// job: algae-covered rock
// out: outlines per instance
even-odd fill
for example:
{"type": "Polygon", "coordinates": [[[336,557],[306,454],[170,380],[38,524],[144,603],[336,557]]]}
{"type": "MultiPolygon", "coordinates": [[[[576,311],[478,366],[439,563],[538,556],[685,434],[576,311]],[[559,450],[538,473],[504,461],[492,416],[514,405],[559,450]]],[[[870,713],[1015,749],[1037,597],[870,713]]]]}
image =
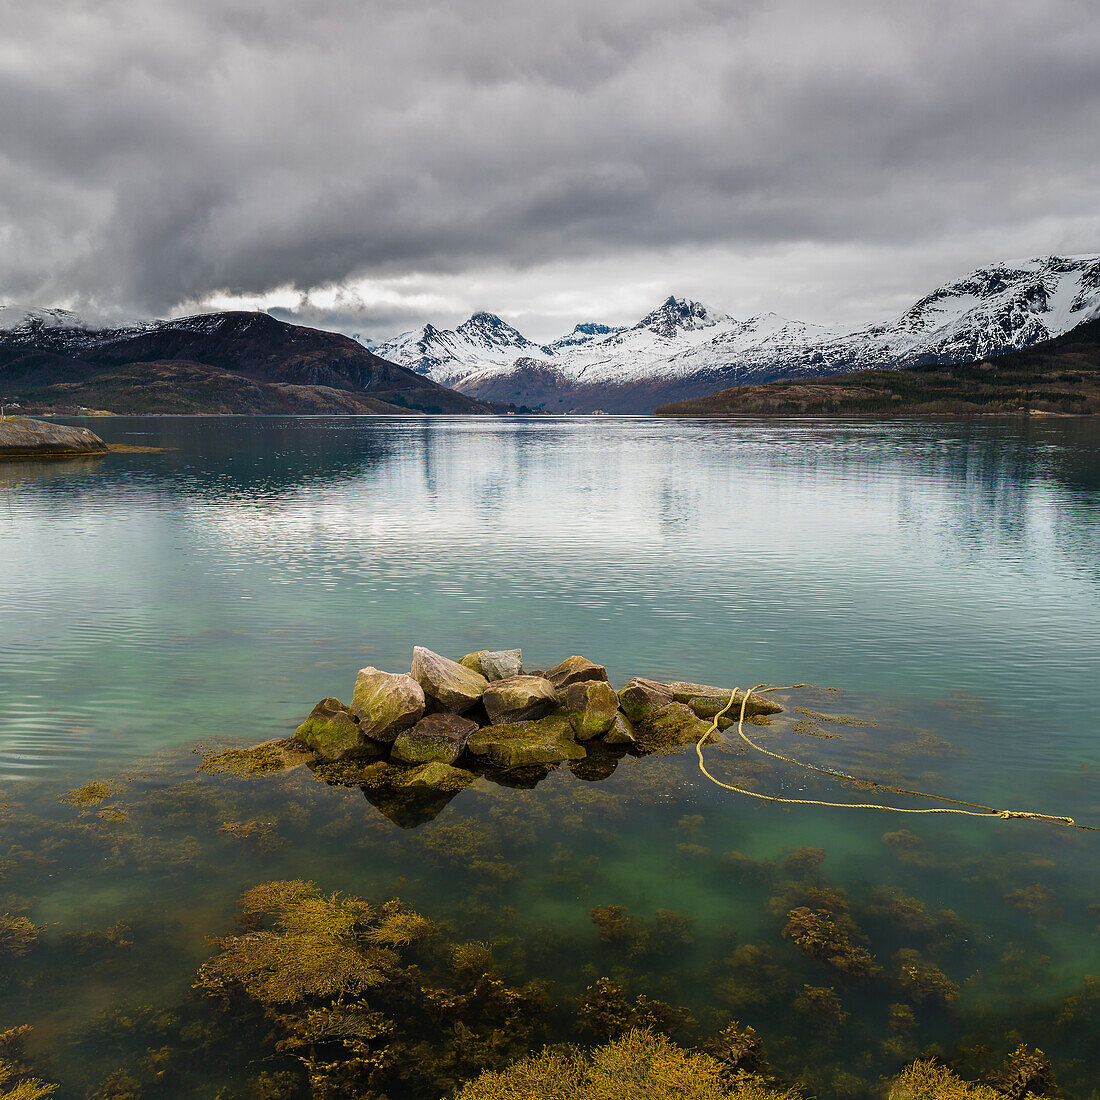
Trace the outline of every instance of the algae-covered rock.
{"type": "Polygon", "coordinates": [[[337,761],[358,756],[371,755],[379,750],[370,748],[365,735],[349,708],[335,698],[329,697],[318,703],[295,732],[295,741],[314,752],[321,761],[337,761]]]}
{"type": "Polygon", "coordinates": [[[399,732],[416,724],[425,712],[425,698],[423,690],[414,678],[406,674],[392,674],[369,666],[360,670],[357,676],[350,711],[357,718],[364,737],[387,743],[392,742],[399,732]]]}
{"type": "Polygon", "coordinates": [[[636,723],[649,719],[655,711],[668,705],[674,701],[671,690],[664,684],[641,677],[633,677],[619,693],[619,707],[631,721],[636,723]]]}
{"type": "Polygon", "coordinates": [[[486,759],[489,764],[504,769],[559,764],[566,760],[584,759],[587,751],[574,739],[571,725],[567,716],[556,714],[536,720],[485,727],[472,734],[467,744],[467,752],[486,759]]]}
{"type": "Polygon", "coordinates": [[[460,756],[471,733],[478,729],[477,723],[455,714],[438,713],[424,717],[413,727],[398,734],[390,752],[393,759],[410,764],[426,764],[430,762],[451,763],[460,756]]]}
{"type": "Polygon", "coordinates": [[[434,761],[409,770],[400,784],[404,789],[411,791],[419,790],[451,793],[461,791],[476,781],[478,777],[472,773],[443,762],[434,761]]]}
{"type": "Polygon", "coordinates": [[[634,723],[634,736],[637,744],[643,751],[671,751],[684,745],[697,743],[710,728],[710,724],[698,718],[692,710],[684,704],[673,702],[652,710],[648,716],[634,723]]]}
{"type": "Polygon", "coordinates": [[[459,663],[483,676],[490,682],[523,675],[522,652],[519,648],[511,650],[497,651],[481,650],[461,657],[459,663]]]}
{"type": "MultiPolygon", "coordinates": [[[[701,718],[710,720],[730,702],[731,689],[680,681],[672,681],[664,685],[671,691],[673,700],[688,706],[701,718]]],[[[745,708],[746,716],[768,715],[782,712],[783,707],[772,699],[759,694],[751,694],[745,708]]],[[[740,713],[740,709],[745,692],[737,689],[734,704],[727,713],[726,718],[735,723],[740,713]]]]}
{"type": "Polygon", "coordinates": [[[446,710],[460,713],[473,707],[480,699],[488,684],[486,677],[472,669],[417,645],[413,651],[412,676],[420,685],[425,695],[434,699],[446,710]]]}
{"type": "Polygon", "coordinates": [[[603,737],[604,744],[629,746],[635,743],[633,728],[629,720],[621,713],[617,713],[614,718],[612,724],[603,737]]]}
{"type": "Polygon", "coordinates": [[[545,673],[545,678],[551,682],[555,688],[559,690],[572,684],[591,680],[608,681],[607,669],[592,662],[581,656],[573,655],[545,673]]]}
{"type": "Polygon", "coordinates": [[[552,684],[546,679],[535,676],[515,676],[490,683],[482,695],[482,702],[491,723],[528,721],[546,716],[558,706],[558,696],[552,684]]]}
{"type": "Polygon", "coordinates": [[[577,740],[584,741],[604,735],[612,726],[618,712],[618,696],[608,682],[596,680],[590,680],[567,685],[560,694],[562,708],[569,714],[572,727],[577,740]]]}

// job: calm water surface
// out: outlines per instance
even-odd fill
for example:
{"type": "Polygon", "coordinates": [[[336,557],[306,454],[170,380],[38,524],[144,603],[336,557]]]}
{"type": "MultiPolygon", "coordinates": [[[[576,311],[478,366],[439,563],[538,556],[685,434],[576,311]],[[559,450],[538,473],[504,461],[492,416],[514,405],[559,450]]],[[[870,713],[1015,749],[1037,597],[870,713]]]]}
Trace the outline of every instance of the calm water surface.
{"type": "MultiPolygon", "coordinates": [[[[217,738],[245,744],[288,734],[321,696],[348,698],[357,667],[407,668],[414,643],[455,656],[477,648],[522,646],[529,668],[578,652],[607,665],[615,683],[636,675],[721,683],[811,683],[783,697],[789,712],[760,735],[781,752],[986,804],[1041,810],[1099,823],[1100,425],[1087,421],[673,423],[648,420],[118,418],[93,422],[107,440],[168,449],[64,464],[0,465],[0,804],[0,910],[27,915],[47,931],[0,988],[0,1029],[31,1022],[40,1064],[77,1097],[135,1055],[96,1023],[120,1005],[177,1003],[245,887],[273,878],[309,877],[329,889],[404,900],[478,938],[555,938],[570,960],[513,950],[515,971],[579,991],[611,966],[588,914],[595,905],[626,905],[642,919],[665,907],[695,918],[693,943],[644,969],[617,962],[622,980],[718,1024],[734,1016],[760,1030],[778,1068],[823,1097],[872,1096],[870,1083],[924,1049],[958,1057],[966,1036],[1003,1054],[1006,1034],[1053,1051],[1069,1096],[1087,1097],[1093,1055],[1073,1030],[1051,1024],[1063,998],[1098,970],[1096,836],[1042,825],[760,805],[699,781],[693,754],[625,761],[605,783],[584,782],[561,770],[533,791],[469,790],[421,829],[398,829],[355,791],[324,786],[301,771],[274,784],[196,778],[194,745],[217,738]],[[775,911],[791,851],[823,848],[820,882],[845,889],[885,968],[898,948],[925,948],[961,990],[949,1010],[921,1009],[917,1033],[891,1040],[884,1009],[903,994],[854,987],[789,944],[775,911]],[[465,868],[431,856],[433,830],[460,822],[480,828],[518,873],[474,882],[465,868]],[[791,1002],[803,984],[839,989],[852,1033],[826,1056],[792,1023],[791,1002]],[[143,855],[106,839],[112,822],[57,801],[63,790],[129,772],[117,802],[142,827],[143,855]],[[883,915],[882,886],[958,914],[967,931],[937,953],[883,915]],[[732,961],[738,944],[767,944],[790,980],[756,996],[732,961]],[[82,956],[71,933],[129,922],[131,945],[82,956]],[[829,739],[799,734],[797,705],[876,723],[829,727],[829,739]],[[219,832],[230,810],[236,820],[264,817],[274,831],[259,845],[219,832]],[[730,851],[758,861],[748,877],[730,851]]],[[[727,754],[714,769],[779,794],[863,801],[849,790],[727,754]]]]}

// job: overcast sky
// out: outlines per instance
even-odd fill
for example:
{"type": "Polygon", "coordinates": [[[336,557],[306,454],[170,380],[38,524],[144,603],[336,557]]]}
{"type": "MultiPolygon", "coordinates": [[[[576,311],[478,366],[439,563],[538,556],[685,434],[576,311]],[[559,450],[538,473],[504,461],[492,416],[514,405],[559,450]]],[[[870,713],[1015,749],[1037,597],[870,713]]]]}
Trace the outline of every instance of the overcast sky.
{"type": "Polygon", "coordinates": [[[692,296],[738,317],[767,310],[819,322],[863,322],[893,314],[937,283],[985,263],[1027,254],[1100,252],[1100,4],[1092,0],[173,0],[0,0],[0,301],[159,316],[239,304],[275,308],[312,323],[381,338],[427,320],[451,324],[477,309],[491,309],[540,340],[586,320],[632,321],[670,293],[692,296]]]}

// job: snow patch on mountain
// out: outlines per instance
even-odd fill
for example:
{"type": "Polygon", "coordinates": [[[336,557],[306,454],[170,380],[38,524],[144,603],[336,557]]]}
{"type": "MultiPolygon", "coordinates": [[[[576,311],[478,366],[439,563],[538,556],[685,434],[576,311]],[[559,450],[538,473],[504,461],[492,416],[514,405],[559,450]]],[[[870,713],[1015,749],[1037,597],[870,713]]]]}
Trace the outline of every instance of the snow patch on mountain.
{"type": "MultiPolygon", "coordinates": [[[[522,402],[525,378],[536,364],[552,369],[562,389],[594,394],[598,387],[685,383],[694,386],[713,380],[716,388],[796,376],[820,376],[867,368],[901,368],[936,362],[959,362],[997,356],[1063,333],[1100,312],[1100,255],[1011,260],[976,270],[931,292],[893,320],[855,329],[809,324],[770,313],[739,320],[694,301],[671,296],[631,327],[615,328],[588,322],[546,345],[537,345],[492,314],[478,313],[454,330],[438,330],[429,325],[378,346],[377,353],[443,383],[484,395],[495,387],[522,402]]],[[[551,376],[541,370],[536,390],[551,376]]]]}

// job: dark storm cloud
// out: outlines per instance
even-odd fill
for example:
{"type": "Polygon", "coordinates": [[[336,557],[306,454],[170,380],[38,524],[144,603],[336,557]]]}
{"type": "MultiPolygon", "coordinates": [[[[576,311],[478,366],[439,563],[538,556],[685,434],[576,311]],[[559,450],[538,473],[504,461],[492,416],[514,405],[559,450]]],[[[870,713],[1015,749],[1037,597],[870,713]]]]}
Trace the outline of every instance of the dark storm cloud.
{"type": "Polygon", "coordinates": [[[8,4],[0,53],[0,298],[46,304],[61,300],[161,313],[220,292],[261,295],[283,285],[303,290],[360,278],[472,274],[489,267],[528,270],[572,260],[644,254],[657,264],[664,249],[718,247],[746,257],[789,248],[834,249],[879,264],[896,247],[922,272],[939,250],[983,262],[1020,249],[1083,251],[1100,249],[1100,14],[1092,0],[924,0],[920,4],[872,0],[565,0],[543,4],[498,0],[315,1],[78,0],[8,4]]]}

